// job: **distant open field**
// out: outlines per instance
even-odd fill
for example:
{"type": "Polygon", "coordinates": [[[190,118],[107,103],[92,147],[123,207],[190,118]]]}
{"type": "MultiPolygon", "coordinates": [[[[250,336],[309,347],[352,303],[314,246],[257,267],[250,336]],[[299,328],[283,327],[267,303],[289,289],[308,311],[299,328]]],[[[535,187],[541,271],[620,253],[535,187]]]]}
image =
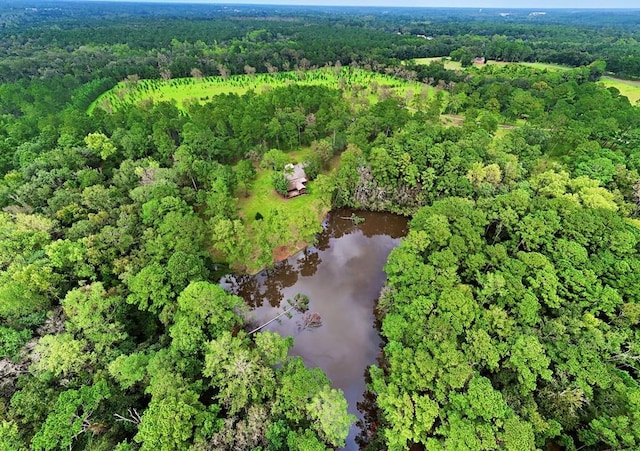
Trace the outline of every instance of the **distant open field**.
{"type": "MultiPolygon", "coordinates": [[[[554,64],[533,62],[512,63],[508,62],[492,60],[487,60],[486,65],[495,65],[504,66],[508,64],[519,64],[539,69],[558,70],[566,70],[571,69],[571,67],[554,64]]],[[[414,60],[416,64],[423,65],[429,64],[433,61],[444,61],[445,69],[454,70],[462,69],[461,64],[457,61],[451,61],[449,57],[431,57],[429,58],[417,58],[414,60]]]]}
{"type": "Polygon", "coordinates": [[[434,61],[443,61],[445,69],[452,70],[457,70],[462,69],[460,62],[456,61],[451,61],[449,57],[430,57],[428,58],[415,58],[414,60],[417,65],[427,65],[434,61]]]}
{"type": "Polygon", "coordinates": [[[640,99],[640,81],[625,80],[608,76],[604,76],[606,77],[602,77],[600,82],[607,87],[614,87],[618,89],[622,95],[626,96],[632,104],[636,104],[640,99]]]}
{"type": "Polygon", "coordinates": [[[111,112],[124,106],[148,100],[157,101],[175,101],[180,108],[191,102],[206,102],[216,95],[233,93],[241,95],[251,90],[259,92],[270,88],[284,86],[289,84],[320,85],[332,88],[342,88],[348,97],[355,91],[361,89],[370,101],[375,102],[382,89],[387,89],[400,96],[404,96],[408,91],[418,92],[425,86],[416,82],[410,82],[388,75],[346,67],[337,72],[333,68],[313,70],[304,72],[291,71],[273,74],[235,75],[224,77],[218,76],[199,78],[181,78],[169,80],[144,80],[119,82],[114,88],[100,96],[89,108],[90,114],[96,106],[111,112]]]}
{"type": "Polygon", "coordinates": [[[521,62],[523,63],[518,63],[526,66],[535,68],[540,69],[544,69],[557,71],[566,70],[572,69],[572,67],[548,63],[528,62],[521,62]]]}
{"type": "MultiPolygon", "coordinates": [[[[626,80],[610,76],[603,76],[600,82],[607,87],[614,87],[618,89],[622,95],[626,96],[633,105],[640,100],[640,81],[626,80]]],[[[573,69],[569,66],[546,63],[530,62],[511,63],[492,60],[488,60],[485,64],[504,66],[508,64],[518,64],[542,70],[559,71],[573,69]]],[[[451,61],[448,57],[433,57],[431,58],[419,58],[415,59],[416,64],[428,64],[434,61],[444,61],[445,69],[458,70],[462,69],[460,62],[451,61]]]]}

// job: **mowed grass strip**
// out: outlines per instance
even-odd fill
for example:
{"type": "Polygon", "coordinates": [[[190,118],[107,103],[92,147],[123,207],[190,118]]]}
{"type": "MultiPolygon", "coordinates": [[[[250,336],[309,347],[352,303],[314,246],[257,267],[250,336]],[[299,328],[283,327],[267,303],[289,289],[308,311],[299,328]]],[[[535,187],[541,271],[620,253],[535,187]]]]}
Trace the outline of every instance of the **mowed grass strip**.
{"type": "MultiPolygon", "coordinates": [[[[355,88],[360,88],[373,93],[372,86],[377,85],[376,93],[380,91],[379,87],[386,87],[396,95],[403,96],[410,90],[417,92],[427,86],[417,82],[411,82],[385,74],[345,67],[340,69],[328,68],[306,71],[291,71],[272,74],[234,75],[227,77],[181,78],[169,80],[144,80],[119,82],[114,88],[100,96],[89,108],[90,114],[97,106],[109,112],[126,106],[146,101],[165,101],[174,102],[182,109],[191,102],[205,102],[220,94],[236,94],[241,95],[249,91],[261,92],[267,89],[293,84],[326,86],[330,88],[342,89],[348,97],[355,88]]],[[[374,103],[377,99],[377,95],[368,93],[367,97],[374,103]]],[[[426,88],[432,90],[436,88],[426,88]]]]}
{"type": "Polygon", "coordinates": [[[434,61],[442,61],[444,64],[444,68],[448,70],[461,70],[462,66],[460,62],[456,61],[451,61],[450,57],[429,57],[425,58],[415,58],[413,61],[418,65],[427,65],[434,61]]]}
{"type": "MultiPolygon", "coordinates": [[[[509,62],[493,60],[487,60],[485,65],[490,65],[505,66],[509,64],[518,64],[541,70],[554,70],[552,71],[568,70],[572,67],[548,63],[530,62],[509,62]]],[[[449,57],[430,57],[428,58],[418,58],[414,59],[415,63],[419,65],[427,65],[434,61],[443,61],[445,69],[452,70],[461,70],[462,66],[460,62],[456,61],[452,61],[449,57]]],[[[476,67],[482,65],[474,64],[476,67]]]]}
{"type": "Polygon", "coordinates": [[[621,79],[608,76],[601,77],[600,83],[607,87],[613,87],[619,90],[621,95],[626,96],[632,104],[636,104],[640,99],[640,81],[626,80],[621,79]]]}

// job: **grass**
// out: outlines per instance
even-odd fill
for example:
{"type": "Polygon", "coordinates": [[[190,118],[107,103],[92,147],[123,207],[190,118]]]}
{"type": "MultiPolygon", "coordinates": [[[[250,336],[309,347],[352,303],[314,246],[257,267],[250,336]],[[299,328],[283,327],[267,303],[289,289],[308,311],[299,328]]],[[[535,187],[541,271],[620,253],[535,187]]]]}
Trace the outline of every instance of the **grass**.
{"type": "MultiPolygon", "coordinates": [[[[508,64],[518,64],[542,70],[551,70],[555,71],[572,69],[571,67],[554,64],[533,62],[525,62],[515,63],[492,60],[487,60],[486,65],[492,65],[505,66],[508,64]]],[[[462,70],[462,65],[456,61],[451,61],[449,57],[430,57],[428,58],[418,58],[414,59],[415,63],[421,65],[427,65],[434,61],[444,61],[444,65],[445,69],[454,70],[462,70]]]]}
{"type": "Polygon", "coordinates": [[[461,70],[462,66],[460,62],[456,61],[451,61],[449,57],[430,57],[428,58],[415,58],[414,60],[417,65],[427,65],[434,61],[443,61],[445,69],[452,70],[461,70]]]}
{"type": "Polygon", "coordinates": [[[602,77],[600,83],[607,87],[613,87],[619,90],[621,95],[626,96],[632,104],[637,104],[640,99],[640,81],[625,80],[612,77],[606,76],[602,77]]]}
{"type": "Polygon", "coordinates": [[[249,196],[244,198],[244,193],[241,193],[238,202],[240,213],[247,225],[252,225],[255,221],[255,217],[258,212],[265,216],[269,212],[278,208],[284,208],[292,213],[298,213],[309,208],[309,205],[314,205],[319,201],[319,197],[311,188],[309,194],[289,199],[285,199],[276,192],[272,184],[272,177],[273,171],[267,170],[259,170],[255,180],[249,192],[249,196]]]}
{"type": "MultiPolygon", "coordinates": [[[[260,221],[255,220],[258,212],[266,218],[271,212],[277,209],[290,218],[298,218],[303,217],[311,220],[315,219],[319,225],[329,211],[328,203],[322,199],[322,194],[314,189],[314,182],[307,183],[307,194],[286,200],[276,192],[271,182],[274,171],[258,169],[256,178],[249,191],[249,196],[244,197],[244,192],[238,193],[238,202],[239,214],[249,231],[255,227],[260,227],[260,221]]],[[[296,238],[293,242],[281,242],[273,251],[273,261],[280,261],[306,247],[309,243],[296,238]]],[[[245,270],[252,275],[264,269],[264,264],[257,261],[247,261],[245,270]]],[[[298,225],[293,223],[292,227],[297,229],[298,225]]],[[[294,236],[298,235],[299,231],[294,231],[294,236]]]]}
{"type": "MultiPolygon", "coordinates": [[[[264,217],[268,212],[278,208],[283,208],[294,214],[300,213],[310,208],[314,208],[321,203],[320,194],[313,191],[313,182],[308,183],[308,194],[289,199],[285,199],[276,192],[272,184],[273,170],[258,169],[256,177],[249,191],[249,196],[245,197],[242,190],[237,194],[240,213],[247,225],[252,225],[255,221],[255,216],[259,211],[264,217]]],[[[309,149],[301,149],[294,152],[289,152],[288,154],[293,162],[302,161],[309,149]]]]}
{"type": "Polygon", "coordinates": [[[410,90],[418,92],[424,87],[421,83],[407,81],[388,75],[346,67],[337,72],[332,68],[319,69],[303,72],[282,72],[274,74],[234,75],[229,77],[181,78],[169,80],[145,80],[120,82],[114,88],[100,96],[89,108],[89,114],[97,107],[111,112],[127,105],[148,101],[164,101],[175,102],[179,108],[183,109],[191,102],[205,102],[220,94],[243,94],[251,90],[257,92],[271,88],[285,86],[289,84],[318,85],[336,89],[342,88],[348,98],[356,91],[363,92],[371,102],[377,101],[379,89],[385,87],[396,95],[403,96],[410,90]],[[378,90],[371,89],[373,85],[378,85],[378,90]]]}
{"type": "Polygon", "coordinates": [[[529,62],[523,62],[519,64],[538,69],[543,70],[559,71],[572,69],[573,67],[554,64],[547,63],[529,62]]]}

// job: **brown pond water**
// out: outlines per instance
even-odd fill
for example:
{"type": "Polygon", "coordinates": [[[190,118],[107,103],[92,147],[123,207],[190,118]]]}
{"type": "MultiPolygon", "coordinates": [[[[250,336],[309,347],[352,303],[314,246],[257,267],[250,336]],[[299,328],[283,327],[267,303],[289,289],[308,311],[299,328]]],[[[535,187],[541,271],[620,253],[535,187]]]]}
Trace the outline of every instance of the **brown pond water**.
{"type": "MultiPolygon", "coordinates": [[[[319,313],[322,320],[321,327],[299,331],[300,315],[296,314],[290,319],[285,318],[271,324],[264,329],[276,331],[285,336],[293,336],[296,342],[290,354],[301,356],[308,367],[321,367],[332,381],[332,386],[343,390],[349,403],[349,412],[361,418],[362,414],[357,410],[357,403],[362,401],[365,390],[365,369],[375,363],[380,351],[381,339],[375,326],[374,307],[385,280],[383,268],[389,253],[407,233],[407,219],[397,215],[347,210],[337,210],[330,213],[325,223],[325,230],[319,237],[317,245],[295,255],[277,265],[254,276],[226,276],[221,284],[230,291],[244,298],[253,309],[251,318],[255,324],[261,324],[276,316],[288,306],[285,299],[292,299],[298,293],[310,296],[309,311],[319,313]],[[349,218],[354,213],[365,220],[356,226],[349,218]]],[[[344,450],[358,450],[355,439],[359,430],[353,425],[344,450]]]]}

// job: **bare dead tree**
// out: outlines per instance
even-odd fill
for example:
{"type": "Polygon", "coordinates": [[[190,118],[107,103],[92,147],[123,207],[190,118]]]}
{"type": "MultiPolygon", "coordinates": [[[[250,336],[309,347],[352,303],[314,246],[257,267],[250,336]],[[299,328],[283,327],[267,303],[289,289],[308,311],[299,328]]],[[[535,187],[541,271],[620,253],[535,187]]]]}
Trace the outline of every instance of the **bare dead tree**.
{"type": "Polygon", "coordinates": [[[244,67],[244,69],[245,73],[251,77],[255,76],[256,70],[256,68],[246,64],[244,67]]]}
{"type": "Polygon", "coordinates": [[[217,69],[220,74],[220,75],[225,81],[229,76],[229,71],[227,67],[221,64],[218,64],[217,69]]]}
{"type": "Polygon", "coordinates": [[[301,320],[297,322],[298,333],[299,332],[309,329],[314,329],[318,328],[322,326],[322,319],[319,313],[315,312],[308,312],[304,313],[301,320]]]}
{"type": "Polygon", "coordinates": [[[129,408],[127,412],[129,417],[125,417],[119,414],[115,413],[114,416],[116,419],[116,421],[123,422],[127,422],[131,423],[135,425],[139,425],[141,421],[141,416],[135,408],[129,408]]]}
{"type": "Polygon", "coordinates": [[[201,79],[203,76],[202,72],[197,68],[192,68],[190,73],[193,78],[197,80],[201,79]]]}
{"type": "Polygon", "coordinates": [[[286,315],[289,318],[291,318],[291,311],[294,310],[302,314],[308,313],[309,305],[309,297],[305,295],[299,293],[295,295],[293,300],[287,298],[287,302],[290,306],[273,318],[250,331],[249,336],[259,331],[265,327],[281,318],[286,315]]]}

